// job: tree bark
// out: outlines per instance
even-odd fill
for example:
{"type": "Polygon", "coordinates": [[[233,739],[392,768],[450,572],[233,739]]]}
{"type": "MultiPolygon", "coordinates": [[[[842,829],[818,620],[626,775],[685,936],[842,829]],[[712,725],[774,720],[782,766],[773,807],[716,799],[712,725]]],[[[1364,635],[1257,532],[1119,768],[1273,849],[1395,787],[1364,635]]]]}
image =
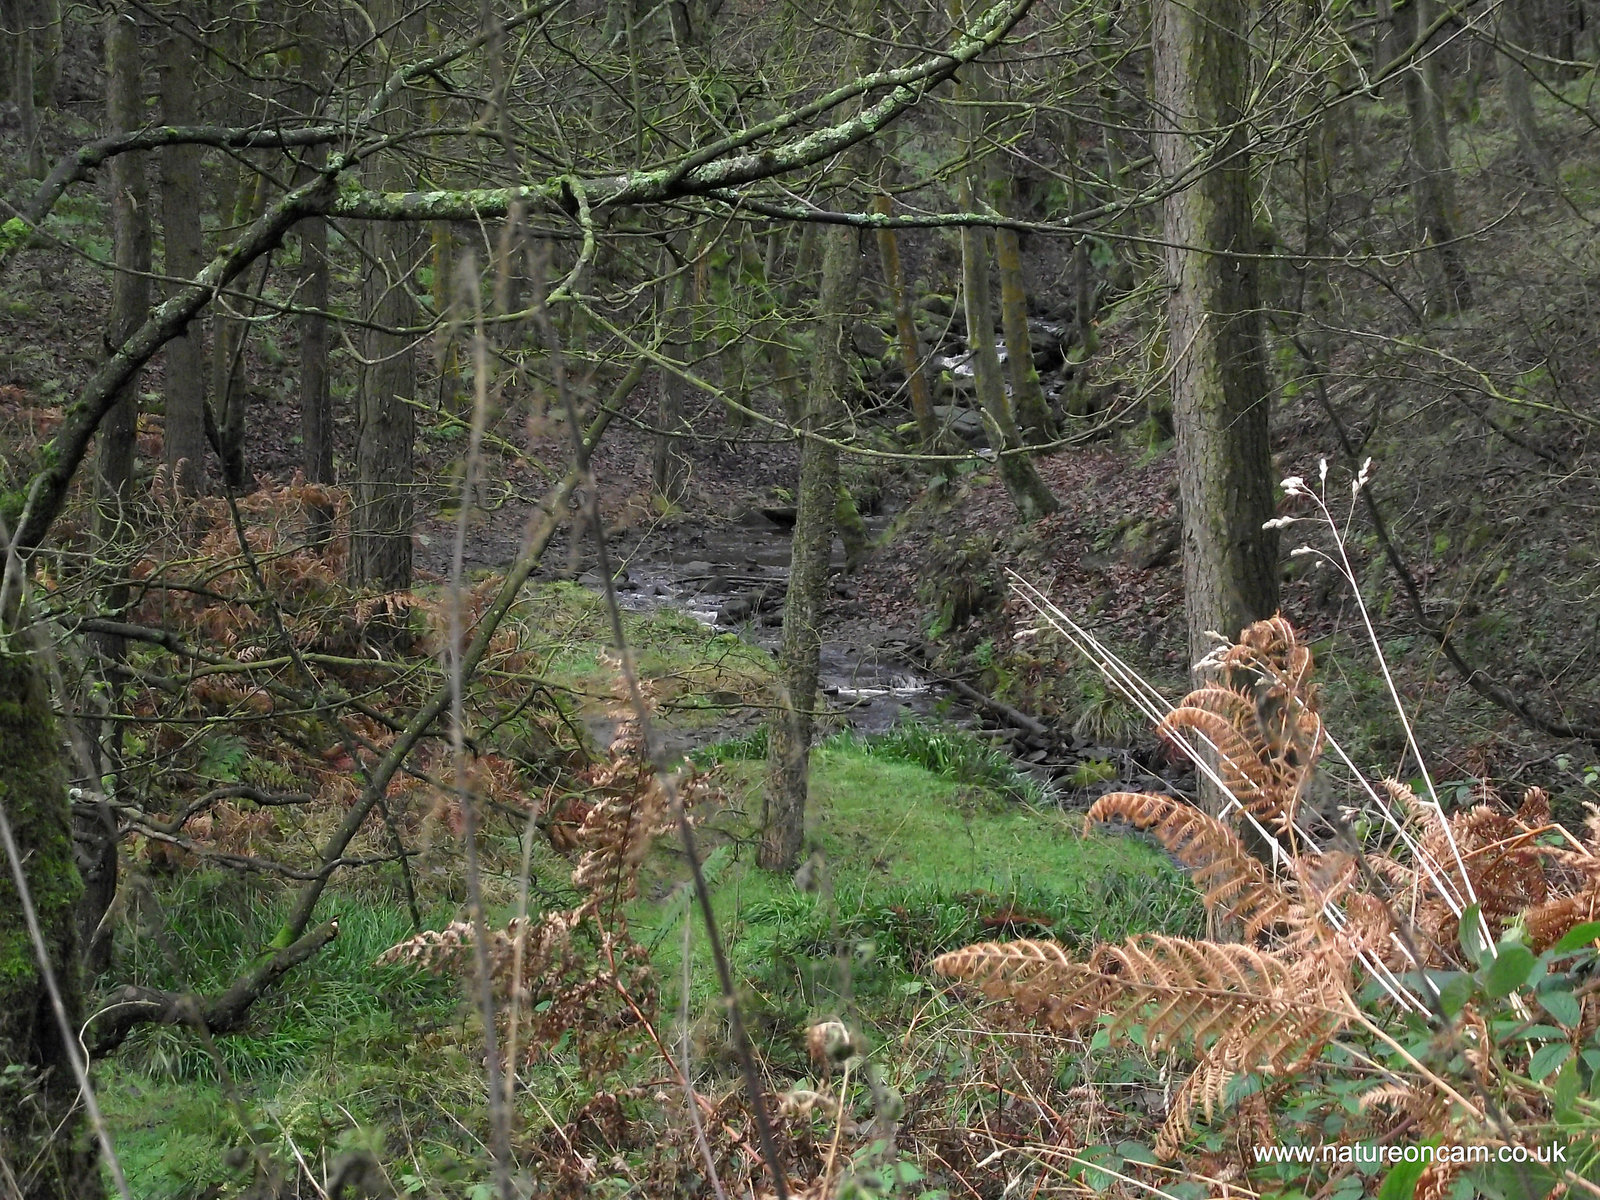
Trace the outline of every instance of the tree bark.
{"type": "Polygon", "coordinates": [[[1527,57],[1531,41],[1523,13],[1516,2],[1500,4],[1495,10],[1498,35],[1502,50],[1499,56],[1499,72],[1503,99],[1517,140],[1519,158],[1523,166],[1540,180],[1548,183],[1556,181],[1555,165],[1540,137],[1530,82],[1531,70],[1527,57]]]}
{"type": "MultiPolygon", "coordinates": [[[[251,327],[246,315],[233,307],[246,303],[241,297],[222,302],[230,307],[220,308],[213,321],[212,370],[211,388],[216,411],[215,436],[225,487],[242,493],[249,485],[245,453],[249,399],[246,371],[246,351],[251,327]]],[[[226,222],[233,226],[247,226],[259,218],[266,205],[266,180],[249,174],[241,167],[236,173],[237,189],[230,193],[233,199],[226,222]]],[[[242,274],[240,292],[264,286],[267,260],[242,274]]]]}
{"type": "MultiPolygon", "coordinates": [[[[112,226],[116,269],[111,284],[111,306],[105,334],[107,353],[114,352],[147,317],[150,303],[149,279],[151,248],[144,155],[130,152],[113,160],[110,172],[112,226]]],[[[135,374],[119,388],[116,400],[99,430],[97,488],[97,531],[101,539],[111,537],[123,518],[130,492],[136,446],[139,376],[135,374]]],[[[105,30],[107,73],[108,123],[114,133],[137,129],[144,121],[140,36],[135,9],[119,6],[107,15],[105,30]]]]}
{"type": "Polygon", "coordinates": [[[1169,184],[1189,180],[1163,202],[1169,354],[1183,526],[1184,575],[1191,661],[1197,661],[1212,648],[1211,630],[1235,638],[1246,624],[1272,614],[1278,601],[1277,534],[1261,527],[1274,514],[1268,434],[1270,401],[1253,259],[1231,255],[1254,251],[1248,142],[1243,110],[1250,84],[1248,0],[1155,0],[1153,39],[1157,125],[1153,144],[1161,175],[1169,184]]]}
{"type": "MultiPolygon", "coordinates": [[[[330,280],[326,220],[313,216],[300,224],[300,301],[307,311],[298,318],[299,352],[299,401],[302,443],[301,468],[308,482],[327,484],[333,483],[334,426],[328,362],[329,341],[327,312],[330,280]]],[[[305,88],[302,103],[307,119],[312,119],[326,80],[325,23],[314,4],[302,7],[298,17],[305,88]]],[[[327,147],[320,145],[307,148],[299,181],[303,183],[327,164],[327,147]]],[[[312,513],[312,541],[322,542],[331,532],[331,513],[312,513]]]]}
{"type": "MultiPolygon", "coordinates": [[[[1054,422],[1034,363],[1028,319],[1027,296],[1023,273],[1019,236],[1014,229],[996,228],[995,233],[997,262],[1000,282],[1002,327],[1007,347],[1006,369],[1012,388],[1013,406],[1020,430],[1028,442],[1045,443],[1055,438],[1054,422]]],[[[1011,191],[1011,180],[1003,181],[1006,192],[1011,191]]]]}
{"type": "MultiPolygon", "coordinates": [[[[240,493],[248,487],[244,448],[249,401],[244,360],[251,328],[239,297],[219,297],[212,321],[210,393],[214,420],[209,432],[215,444],[225,488],[240,493]]],[[[226,162],[223,185],[217,193],[216,213],[220,239],[225,243],[233,238],[235,230],[248,226],[264,212],[267,202],[266,179],[249,167],[250,156],[239,154],[226,162]]],[[[252,26],[245,20],[222,21],[217,33],[223,53],[242,63],[250,57],[252,26]]],[[[247,113],[239,95],[223,90],[212,101],[230,119],[244,124],[247,113]]],[[[247,269],[241,277],[239,291],[247,294],[265,269],[264,265],[247,269]]]]}
{"type": "MultiPolygon", "coordinates": [[[[351,519],[351,563],[357,581],[395,591],[408,589],[412,580],[413,454],[417,368],[414,338],[396,330],[414,324],[419,317],[409,291],[410,276],[421,244],[415,226],[409,222],[374,223],[365,231],[369,260],[363,288],[363,308],[374,327],[366,336],[358,415],[355,504],[351,519]]],[[[379,186],[406,187],[405,175],[391,155],[379,161],[375,172],[379,186]]],[[[401,19],[400,9],[387,3],[377,15],[381,25],[401,19]]],[[[375,70],[380,79],[394,69],[395,62],[381,62],[375,70]]],[[[398,28],[389,44],[396,47],[408,41],[398,28]]],[[[402,119],[399,112],[390,115],[389,125],[402,119]]]]}
{"type": "MultiPolygon", "coordinates": [[[[788,872],[797,866],[803,841],[808,785],[809,753],[820,664],[821,631],[835,523],[839,469],[837,448],[814,437],[803,437],[795,524],[778,668],[783,693],[771,724],[764,794],[763,837],[758,857],[761,867],[788,872]]],[[[834,436],[842,419],[859,268],[858,231],[847,227],[829,227],[824,233],[823,269],[814,336],[814,371],[801,424],[802,431],[834,436]]]]}
{"type": "Polygon", "coordinates": [[[43,38],[44,23],[39,0],[6,0],[0,7],[0,28],[4,34],[0,45],[10,45],[12,63],[10,71],[1,80],[6,86],[5,94],[16,104],[20,124],[27,174],[30,178],[41,179],[46,175],[43,147],[38,128],[37,106],[39,45],[43,38]]]}
{"type": "MultiPolygon", "coordinates": [[[[205,490],[205,426],[206,380],[203,344],[198,328],[191,327],[165,347],[165,402],[164,457],[170,477],[181,494],[195,495],[205,490]]],[[[200,147],[174,144],[161,150],[162,206],[165,275],[191,280],[204,266],[204,239],[197,197],[203,194],[200,147]]],[[[198,118],[194,81],[201,65],[193,42],[175,29],[167,31],[161,46],[161,101],[165,122],[170,125],[193,125],[198,118]]],[[[176,23],[185,15],[175,12],[171,18],[176,23]]]]}
{"type": "MultiPolygon", "coordinates": [[[[1027,454],[1005,453],[1022,448],[1023,442],[1008,398],[995,340],[987,232],[979,226],[963,226],[960,237],[967,339],[979,398],[990,443],[998,456],[1000,475],[1021,520],[1025,524],[1057,510],[1058,504],[1027,454]]],[[[968,162],[960,178],[960,204],[970,212],[976,201],[976,179],[981,168],[976,159],[981,107],[970,103],[965,108],[965,139],[968,162]]],[[[968,89],[958,89],[958,94],[969,100],[968,89]]]]}
{"type": "MultiPolygon", "coordinates": [[[[1404,92],[1410,131],[1411,188],[1429,310],[1437,314],[1455,314],[1473,306],[1471,286],[1459,248],[1455,243],[1458,213],[1438,58],[1425,47],[1413,69],[1404,72],[1404,92]]],[[[1404,45],[1408,45],[1435,19],[1433,0],[1413,0],[1396,10],[1395,19],[1404,45]]]]}
{"type": "MultiPolygon", "coordinates": [[[[685,410],[690,388],[685,380],[673,372],[663,370],[660,375],[657,411],[657,424],[652,463],[652,484],[655,494],[671,506],[683,501],[689,482],[690,462],[683,448],[683,434],[687,429],[685,410]]],[[[690,262],[684,263],[660,289],[663,301],[661,318],[665,326],[664,352],[668,358],[678,362],[687,362],[691,359],[692,319],[689,301],[690,283],[699,241],[692,239],[689,246],[690,262]]],[[[671,269],[670,254],[666,266],[671,269]]]]}
{"type": "MultiPolygon", "coordinates": [[[[881,264],[895,322],[897,340],[902,366],[907,378],[908,399],[917,426],[920,448],[931,452],[937,440],[937,425],[909,288],[904,277],[899,251],[897,231],[892,227],[881,227],[875,232],[881,264]]],[[[873,196],[872,212],[885,216],[892,214],[893,202],[887,192],[873,196]]]]}
{"type": "MultiPolygon", "coordinates": [[[[96,1200],[105,1194],[68,1051],[24,917],[10,862],[0,853],[0,1062],[22,1073],[0,1080],[0,1162],[15,1176],[24,1200],[96,1200]]],[[[71,812],[59,757],[61,743],[51,715],[50,700],[34,658],[13,633],[0,626],[0,807],[9,825],[69,1026],[76,1032],[84,1023],[83,984],[77,918],[82,885],[74,860],[71,812]]]]}

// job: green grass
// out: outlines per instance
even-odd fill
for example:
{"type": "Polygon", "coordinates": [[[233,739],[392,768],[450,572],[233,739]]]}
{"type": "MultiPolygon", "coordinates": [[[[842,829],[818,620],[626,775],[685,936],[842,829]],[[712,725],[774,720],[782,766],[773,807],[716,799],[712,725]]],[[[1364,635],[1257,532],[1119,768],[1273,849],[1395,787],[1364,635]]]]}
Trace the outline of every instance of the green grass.
{"type": "MultiPolygon", "coordinates": [[[[736,824],[715,858],[714,906],[755,1029],[765,1032],[764,1051],[773,1062],[804,1070],[798,1039],[811,1018],[854,1004],[864,1021],[888,1031],[938,986],[927,970],[931,957],[971,941],[1046,936],[1080,947],[1146,930],[1193,934],[1201,928],[1201,910],[1192,890],[1160,853],[1141,841],[1109,835],[1082,836],[1080,818],[1019,804],[988,788],[950,780],[917,763],[888,760],[855,738],[835,738],[815,751],[808,811],[808,848],[821,858],[820,889],[802,893],[791,879],[753,869],[743,838],[752,831],[736,824]]],[[[681,921],[694,918],[681,890],[664,902],[638,903],[634,918],[640,938],[660,943],[656,957],[666,997],[681,998],[681,921]]],[[[732,759],[722,769],[736,808],[751,816],[760,813],[760,763],[732,759]]],[[[716,987],[702,932],[694,927],[690,1006],[700,1012],[712,1010],[716,987]]],[[[682,873],[676,858],[651,864],[657,878],[645,895],[664,893],[682,873]]]]}
{"type": "MultiPolygon", "coordinates": [[[[193,1196],[218,1187],[232,1194],[251,1179],[250,1144],[259,1142],[281,1161],[291,1140],[316,1162],[359,1138],[387,1138],[392,1148],[419,1147],[424,1159],[470,1159],[476,1152],[469,1132],[482,1118],[482,1066],[467,1048],[474,1043],[458,983],[401,965],[376,966],[378,954],[412,933],[403,900],[370,885],[360,893],[331,891],[317,916],[339,919],[339,937],[252,1006],[243,1030],[215,1038],[215,1055],[193,1031],[175,1026],[143,1026],[110,1059],[99,1091],[133,1195],[152,1200],[193,1196]]],[[[199,871],[162,889],[160,937],[147,934],[125,948],[113,980],[211,993],[225,986],[274,935],[286,911],[288,895],[274,885],[199,871]]],[[[426,914],[431,927],[448,922],[454,912],[442,906],[426,914]]]]}
{"type": "MultiPolygon", "coordinates": [[[[1044,805],[1052,802],[1043,784],[1017,767],[1015,763],[998,745],[956,725],[909,719],[879,734],[862,734],[850,729],[841,730],[823,742],[823,751],[843,751],[880,762],[918,765],[943,780],[987,788],[1006,798],[1027,804],[1044,805]]],[[[695,750],[691,756],[700,766],[764,760],[768,749],[768,728],[763,724],[739,736],[695,750]]]]}
{"type": "MultiPolygon", "coordinates": [[[[358,1055],[403,1043],[413,1023],[448,1019],[456,1007],[452,985],[401,966],[375,966],[377,956],[412,933],[404,904],[399,897],[332,895],[318,919],[338,918],[340,934],[285,985],[271,991],[253,1006],[244,1030],[216,1041],[226,1075],[235,1080],[271,1078],[300,1069],[314,1056],[331,1050],[358,1055]]],[[[120,962],[116,981],[212,995],[222,989],[272,940],[288,910],[289,896],[278,888],[210,873],[198,873],[184,879],[162,897],[164,925],[160,938],[140,937],[120,962]]],[[[118,1064],[161,1080],[214,1082],[219,1078],[218,1060],[194,1033],[178,1026],[141,1026],[118,1053],[118,1064]]]]}
{"type": "MultiPolygon", "coordinates": [[[[923,758],[939,740],[924,731],[916,738],[832,738],[814,753],[808,841],[825,865],[814,892],[754,867],[751,836],[759,811],[760,761],[730,757],[719,774],[728,805],[705,814],[701,837],[716,911],[741,991],[741,1006],[764,1061],[779,1079],[808,1071],[802,1040],[812,1018],[848,1011],[877,1037],[888,1038],[939,993],[927,967],[932,956],[973,940],[1046,935],[1078,946],[1140,930],[1193,931],[1199,907],[1165,859],[1141,842],[1106,836],[1082,837],[1077,819],[895,757],[923,758]]],[[[291,1142],[319,1164],[356,1139],[382,1142],[384,1162],[411,1166],[441,1195],[464,1195],[482,1157],[483,1071],[477,1037],[456,983],[401,967],[374,967],[377,954],[410,933],[402,902],[370,880],[324,901],[341,926],[339,938],[255,1006],[243,1031],[216,1039],[229,1084],[220,1084],[216,1060],[192,1033],[178,1028],[143,1028],[120,1050],[103,1077],[102,1096],[135,1196],[160,1200],[246,1186],[251,1168],[243,1149],[255,1138],[282,1158],[291,1142]]],[[[161,937],[186,973],[180,980],[148,934],[126,950],[115,980],[215,991],[272,938],[284,913],[285,894],[275,885],[198,872],[163,886],[161,937]]],[[[635,936],[654,947],[663,1003],[659,1026],[670,1035],[681,994],[682,934],[687,920],[692,939],[690,1004],[703,1067],[731,1070],[709,952],[683,887],[683,865],[667,838],[648,861],[632,916],[635,936]]],[[[567,1113],[585,1087],[569,1051],[559,1049],[523,1075],[547,1112],[567,1113]]],[[[535,896],[558,893],[572,864],[540,850],[535,896]]],[[[489,847],[491,873],[506,870],[510,844],[489,847]]],[[[961,753],[935,763],[953,775],[974,769],[961,753]]],[[[435,928],[456,914],[442,904],[427,914],[435,928]]],[[[625,1069],[616,1086],[637,1083],[625,1069]]]]}
{"type": "MultiPolygon", "coordinates": [[[[645,613],[623,612],[623,628],[641,677],[652,682],[664,716],[679,724],[696,724],[719,717],[731,706],[755,700],[767,685],[774,667],[770,654],[730,633],[718,633],[689,615],[664,609],[645,613]]],[[[515,612],[526,646],[540,658],[537,674],[589,698],[594,708],[609,704],[617,671],[602,659],[611,641],[611,627],[602,595],[574,583],[551,583],[534,587],[515,612]]]]}
{"type": "Polygon", "coordinates": [[[876,761],[905,763],[920,766],[942,779],[989,788],[1009,798],[1026,804],[1043,805],[1050,800],[1042,784],[1018,768],[1012,759],[992,742],[956,726],[912,720],[900,722],[884,733],[864,736],[847,729],[828,740],[828,749],[851,751],[876,761]]]}

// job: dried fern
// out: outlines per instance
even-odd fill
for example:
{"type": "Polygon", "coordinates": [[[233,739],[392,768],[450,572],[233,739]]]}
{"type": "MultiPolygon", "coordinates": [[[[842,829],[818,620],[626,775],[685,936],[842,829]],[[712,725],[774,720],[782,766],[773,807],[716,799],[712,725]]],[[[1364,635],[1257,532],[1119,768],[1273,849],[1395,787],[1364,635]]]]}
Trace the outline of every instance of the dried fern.
{"type": "Polygon", "coordinates": [[[1208,909],[1228,922],[1242,926],[1246,940],[1252,940],[1289,914],[1290,899],[1269,875],[1263,863],[1248,852],[1237,835],[1227,825],[1190,804],[1157,794],[1116,792],[1101,797],[1087,812],[1089,821],[1108,822],[1123,821],[1149,833],[1191,872],[1191,879],[1208,909]]]}
{"type": "MultiPolygon", "coordinates": [[[[612,713],[620,722],[607,759],[582,772],[581,819],[563,829],[576,858],[570,880],[579,897],[576,904],[488,932],[490,969],[496,995],[516,998],[530,1025],[524,1043],[532,1056],[572,1032],[584,1071],[596,1076],[624,1061],[626,1040],[646,1032],[641,1023],[656,1002],[656,986],[647,951],[631,936],[623,905],[637,894],[639,869],[652,842],[674,820],[662,782],[644,757],[638,728],[619,686],[612,713]]],[[[443,930],[423,932],[385,951],[378,961],[411,963],[430,972],[467,976],[476,968],[471,923],[455,922],[443,930]]],[[[680,802],[689,808],[709,794],[704,777],[686,773],[677,782],[680,802]]]]}

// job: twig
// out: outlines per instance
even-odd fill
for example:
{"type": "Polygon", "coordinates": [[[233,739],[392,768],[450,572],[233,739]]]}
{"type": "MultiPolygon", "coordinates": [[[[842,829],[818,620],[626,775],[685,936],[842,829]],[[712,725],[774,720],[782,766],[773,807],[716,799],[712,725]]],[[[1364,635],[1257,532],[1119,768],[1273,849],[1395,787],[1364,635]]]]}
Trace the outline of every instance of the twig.
{"type": "Polygon", "coordinates": [[[492,1150],[497,1185],[503,1200],[512,1200],[509,1096],[501,1081],[508,1064],[501,1063],[496,1024],[496,1011],[477,848],[478,819],[474,791],[467,783],[464,704],[462,589],[467,521],[477,481],[488,405],[487,357],[477,276],[469,257],[463,264],[462,276],[469,281],[476,319],[474,330],[474,405],[449,575],[449,621],[446,672],[450,696],[450,727],[454,767],[453,791],[462,810],[469,915],[472,926],[477,998],[484,1029],[492,1150]]]}

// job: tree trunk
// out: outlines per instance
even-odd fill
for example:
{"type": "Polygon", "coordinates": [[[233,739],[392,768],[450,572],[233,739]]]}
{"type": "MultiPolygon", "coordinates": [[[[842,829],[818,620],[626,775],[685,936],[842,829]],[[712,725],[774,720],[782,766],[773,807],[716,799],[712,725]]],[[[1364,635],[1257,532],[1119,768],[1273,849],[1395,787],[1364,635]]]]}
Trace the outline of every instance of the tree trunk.
{"type": "MultiPolygon", "coordinates": [[[[121,345],[148,315],[151,248],[144,154],[127,152],[113,159],[109,170],[115,270],[111,286],[111,306],[105,337],[108,355],[121,345]]],[[[139,378],[136,374],[119,390],[118,399],[98,431],[97,524],[100,538],[111,538],[123,518],[130,495],[136,444],[139,378]]],[[[107,67],[108,125],[113,133],[135,130],[144,124],[140,34],[134,8],[118,6],[106,17],[105,48],[107,67]]]]}
{"type": "MultiPolygon", "coordinates": [[[[979,398],[990,443],[999,458],[999,472],[1023,524],[1056,511],[1058,504],[1027,455],[1004,452],[1021,448],[1022,440],[1009,402],[995,340],[986,230],[975,226],[963,226],[960,237],[967,339],[979,398]]],[[[975,180],[981,168],[976,158],[979,127],[982,120],[980,105],[967,104],[965,138],[968,162],[961,176],[959,202],[965,210],[973,211],[976,194],[975,180]]]]}
{"type": "MultiPolygon", "coordinates": [[[[421,243],[415,228],[406,222],[371,222],[365,230],[369,261],[363,288],[363,309],[375,327],[366,335],[358,414],[355,502],[351,520],[351,561],[356,580],[395,591],[409,589],[412,577],[414,399],[417,388],[415,339],[397,329],[414,324],[419,317],[407,286],[421,243]]],[[[377,165],[375,185],[401,189],[408,186],[404,173],[392,157],[384,157],[377,165]]],[[[409,41],[398,30],[389,41],[391,55],[409,41]]],[[[388,62],[377,64],[378,77],[384,77],[394,66],[388,62]]],[[[385,4],[386,19],[399,19],[399,9],[385,4]]]]}
{"type": "Polygon", "coordinates": [[[1531,70],[1527,57],[1530,41],[1524,16],[1517,3],[1503,3],[1495,9],[1500,44],[1503,48],[1499,58],[1499,70],[1503,99],[1517,139],[1519,157],[1523,166],[1541,181],[1551,183],[1557,180],[1554,162],[1541,141],[1531,91],[1531,70]]]}
{"type": "MultiPolygon", "coordinates": [[[[1015,230],[998,227],[994,232],[1000,283],[1002,326],[1007,348],[1006,366],[1012,389],[1013,405],[1018,424],[1027,441],[1037,443],[1051,442],[1055,436],[1054,422],[1033,359],[1019,237],[1015,230]]],[[[1004,184],[1008,192],[1012,189],[1008,179],[1004,184]]]]}
{"type": "MultiPolygon", "coordinates": [[[[249,398],[246,371],[246,351],[251,327],[247,314],[224,306],[213,320],[212,390],[217,411],[217,449],[226,488],[240,493],[250,486],[245,455],[249,398]]],[[[250,174],[240,167],[231,222],[242,229],[257,219],[266,206],[266,177],[250,174]]],[[[263,288],[271,259],[264,257],[261,263],[238,276],[238,291],[247,294],[255,287],[263,288]]],[[[243,306],[246,302],[242,297],[224,301],[225,306],[243,306]]]]}
{"type": "Polygon", "coordinates": [[[50,109],[56,107],[56,93],[59,80],[63,33],[63,19],[60,0],[36,0],[35,11],[39,24],[34,28],[31,46],[35,107],[50,109]]]}
{"type": "Polygon", "coordinates": [[[783,319],[783,297],[773,284],[774,272],[773,264],[777,256],[777,232],[772,233],[766,258],[758,254],[753,238],[746,229],[741,235],[740,252],[745,276],[754,280],[758,311],[749,336],[757,348],[756,352],[765,354],[772,373],[774,390],[778,393],[785,416],[792,421],[797,420],[804,405],[798,371],[783,319]]]}
{"type": "MultiPolygon", "coordinates": [[[[907,377],[908,398],[918,431],[920,448],[931,452],[937,440],[937,425],[909,288],[904,278],[896,228],[880,225],[876,234],[882,269],[893,313],[902,367],[907,377]]],[[[873,196],[872,211],[883,216],[891,215],[893,203],[887,192],[873,196]]]]}
{"type": "MultiPolygon", "coordinates": [[[[1450,158],[1438,55],[1424,51],[1415,69],[1404,72],[1404,91],[1410,131],[1411,188],[1429,310],[1435,313],[1453,314],[1472,307],[1472,290],[1456,241],[1457,217],[1454,176],[1450,158]]],[[[1396,11],[1402,42],[1407,46],[1434,20],[1433,0],[1413,0],[1396,11]]]]}
{"type": "MultiPolygon", "coordinates": [[[[248,487],[244,450],[248,401],[245,373],[245,355],[250,329],[242,298],[266,268],[264,263],[240,274],[234,287],[240,296],[218,296],[211,323],[211,376],[210,389],[213,421],[208,431],[216,448],[225,488],[239,493],[248,487]]],[[[266,180],[249,166],[249,153],[225,160],[223,183],[216,195],[218,237],[225,245],[260,215],[267,203],[266,180]]],[[[220,43],[219,52],[240,63],[250,60],[252,26],[245,20],[221,21],[216,35],[220,43]]],[[[243,97],[220,86],[212,101],[215,109],[228,123],[243,124],[250,118],[243,97]]]]}
{"type": "Polygon", "coordinates": [[[1270,401],[1253,259],[1229,255],[1254,251],[1248,136],[1243,110],[1250,84],[1247,0],[1154,0],[1155,111],[1167,116],[1155,131],[1154,148],[1161,175],[1169,182],[1188,178],[1214,130],[1224,131],[1211,148],[1205,170],[1163,201],[1168,298],[1168,346],[1183,524],[1184,575],[1191,661],[1202,658],[1213,646],[1209,630],[1235,638],[1247,623],[1271,615],[1278,601],[1277,536],[1261,526],[1273,516],[1272,467],[1268,443],[1270,401]]]}
{"type": "Polygon", "coordinates": [[[6,94],[16,106],[20,125],[27,175],[34,179],[43,179],[46,173],[42,142],[39,135],[36,105],[38,46],[42,39],[43,21],[38,0],[6,0],[0,7],[0,30],[4,31],[0,45],[10,45],[12,69],[3,79],[6,94]]]}
{"type": "MultiPolygon", "coordinates": [[[[652,465],[652,482],[654,493],[671,506],[682,502],[688,486],[690,463],[684,451],[682,435],[687,429],[685,407],[691,388],[683,378],[672,372],[662,370],[657,409],[657,424],[652,465]]],[[[662,315],[666,330],[663,349],[667,358],[682,363],[691,360],[690,345],[692,338],[689,291],[698,241],[692,240],[689,247],[690,262],[684,263],[662,287],[659,293],[664,301],[662,315]]],[[[669,255],[666,266],[670,269],[672,259],[669,255]]]]}
{"type": "MultiPolygon", "coordinates": [[[[15,1175],[24,1200],[97,1200],[105,1194],[68,1051],[25,920],[10,861],[0,852],[0,1061],[8,1069],[0,1081],[0,1171],[15,1175]]],[[[76,1032],[85,1022],[77,909],[82,886],[74,860],[71,810],[60,765],[60,744],[48,695],[34,658],[14,634],[0,627],[0,809],[9,824],[69,1026],[76,1032]]]]}
{"type": "Polygon", "coordinates": [[[370,321],[383,328],[368,332],[364,353],[369,362],[363,369],[360,389],[351,556],[357,581],[402,591],[410,586],[412,562],[414,412],[410,403],[416,393],[417,371],[413,338],[390,330],[411,324],[417,315],[406,285],[419,240],[406,223],[373,223],[368,230],[368,247],[375,260],[363,287],[364,307],[370,321]]]}
{"type": "MultiPolygon", "coordinates": [[[[810,747],[820,662],[821,630],[834,532],[839,472],[837,448],[812,437],[802,438],[796,519],[778,668],[783,694],[771,725],[764,795],[763,837],[758,858],[762,868],[789,872],[797,866],[803,841],[810,747]]],[[[835,436],[842,419],[860,257],[853,227],[829,227],[824,234],[823,272],[815,328],[814,371],[801,424],[803,431],[835,436]]]]}
{"type": "MultiPolygon", "coordinates": [[[[327,253],[327,224],[322,218],[310,218],[299,224],[300,254],[300,303],[308,310],[298,318],[299,352],[299,402],[302,443],[301,468],[308,482],[330,484],[334,481],[333,463],[334,431],[328,360],[329,341],[327,312],[330,274],[327,253]]],[[[316,108],[326,78],[325,23],[314,5],[307,5],[298,13],[304,87],[302,106],[308,118],[316,108]]],[[[306,150],[301,180],[325,166],[327,147],[319,146],[306,150]]],[[[311,513],[312,541],[322,543],[331,531],[331,513],[311,513]]]]}
{"type": "MultiPolygon", "coordinates": [[[[197,327],[192,326],[165,346],[165,460],[170,477],[181,494],[196,495],[205,489],[205,367],[202,340],[197,327]]],[[[161,150],[162,206],[165,275],[191,280],[204,266],[204,239],[197,197],[203,194],[201,150],[194,146],[172,146],[161,150]]],[[[194,83],[200,64],[193,42],[179,30],[169,30],[161,46],[161,102],[165,121],[174,126],[199,124],[194,83]]],[[[177,22],[183,17],[175,11],[170,19],[177,22]]]]}

